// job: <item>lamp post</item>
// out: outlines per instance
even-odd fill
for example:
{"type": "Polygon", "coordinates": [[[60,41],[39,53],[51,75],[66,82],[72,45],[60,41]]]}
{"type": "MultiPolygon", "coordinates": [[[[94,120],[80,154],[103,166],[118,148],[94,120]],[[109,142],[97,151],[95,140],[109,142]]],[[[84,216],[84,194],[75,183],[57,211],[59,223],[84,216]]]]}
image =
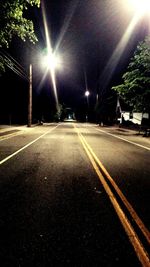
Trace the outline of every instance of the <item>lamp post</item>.
{"type": "Polygon", "coordinates": [[[86,121],[88,121],[88,117],[89,107],[89,97],[90,93],[87,89],[85,92],[85,94],[87,101],[87,110],[86,121]]]}
{"type": "MultiPolygon", "coordinates": [[[[58,57],[57,57],[52,53],[43,58],[44,66],[48,69],[50,70],[53,84],[54,90],[56,92],[55,74],[55,69],[60,65],[60,61],[58,57]]],[[[33,68],[31,63],[29,66],[29,86],[28,103],[28,127],[31,127],[32,125],[32,89],[33,77],[32,70],[33,68]]],[[[57,98],[56,94],[55,97],[57,98]]],[[[58,102],[58,101],[57,99],[56,102],[58,102]]],[[[57,103],[57,107],[58,105],[58,103],[57,103]]]]}
{"type": "Polygon", "coordinates": [[[31,127],[32,123],[32,64],[30,64],[29,69],[29,89],[28,104],[28,127],[31,127]]]}

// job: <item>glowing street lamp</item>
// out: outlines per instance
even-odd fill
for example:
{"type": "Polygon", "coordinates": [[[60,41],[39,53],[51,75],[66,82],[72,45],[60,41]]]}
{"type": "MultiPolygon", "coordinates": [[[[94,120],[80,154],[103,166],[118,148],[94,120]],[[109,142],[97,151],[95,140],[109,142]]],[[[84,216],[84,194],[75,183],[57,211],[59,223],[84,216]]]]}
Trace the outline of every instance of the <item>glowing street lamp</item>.
{"type": "Polygon", "coordinates": [[[90,95],[90,93],[87,89],[85,92],[85,96],[87,97],[88,100],[88,96],[90,95]]]}
{"type": "Polygon", "coordinates": [[[51,71],[50,72],[53,88],[56,102],[56,106],[58,113],[60,110],[58,99],[57,91],[56,80],[55,73],[56,69],[61,69],[59,68],[63,65],[62,64],[61,60],[59,56],[52,52],[52,48],[51,50],[50,48],[48,54],[44,57],[43,61],[43,65],[47,67],[47,70],[51,71]]]}
{"type": "Polygon", "coordinates": [[[134,11],[135,9],[139,15],[144,15],[142,14],[149,13],[150,11],[150,0],[128,0],[128,2],[127,2],[129,6],[133,7],[134,11]]]}
{"type": "Polygon", "coordinates": [[[61,64],[60,57],[58,57],[58,55],[53,54],[55,53],[48,53],[48,55],[46,55],[43,59],[43,65],[47,67],[49,70],[54,71],[54,70],[59,68],[61,64]]]}
{"type": "Polygon", "coordinates": [[[134,6],[132,7],[134,7],[138,10],[142,12],[143,11],[150,11],[150,1],[148,0],[130,0],[132,5],[134,6]]]}

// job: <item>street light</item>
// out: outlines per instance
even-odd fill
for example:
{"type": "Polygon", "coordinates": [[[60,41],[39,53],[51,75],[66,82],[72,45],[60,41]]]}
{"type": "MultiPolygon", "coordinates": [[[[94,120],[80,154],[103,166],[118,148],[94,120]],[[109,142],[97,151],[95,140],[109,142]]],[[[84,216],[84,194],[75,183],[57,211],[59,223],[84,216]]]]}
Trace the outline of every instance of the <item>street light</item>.
{"type": "Polygon", "coordinates": [[[150,11],[150,0],[128,0],[127,3],[128,5],[132,7],[136,12],[137,10],[138,15],[142,15],[146,13],[149,13],[150,11]]]}
{"type": "Polygon", "coordinates": [[[88,97],[90,94],[91,93],[87,90],[86,92],[85,90],[85,95],[88,99],[88,97]]]}
{"type": "Polygon", "coordinates": [[[53,71],[59,68],[60,68],[61,62],[60,57],[57,57],[59,56],[53,53],[48,53],[47,55],[43,57],[43,63],[44,67],[46,67],[51,71],[53,71]]]}
{"type": "Polygon", "coordinates": [[[85,95],[87,99],[87,110],[86,121],[88,121],[88,117],[89,107],[89,97],[90,93],[87,89],[85,92],[85,95]]]}
{"type": "Polygon", "coordinates": [[[62,66],[62,64],[61,60],[59,56],[52,52],[52,48],[51,50],[50,48],[48,53],[44,58],[43,63],[47,68],[50,72],[52,83],[54,93],[55,97],[57,111],[58,113],[60,112],[60,108],[58,98],[57,91],[56,80],[55,73],[56,69],[60,69],[60,66],[62,66]]]}
{"type": "MultiPolygon", "coordinates": [[[[57,107],[58,109],[58,101],[56,89],[55,73],[55,69],[59,67],[60,67],[61,63],[60,58],[53,53],[48,53],[48,55],[44,56],[42,59],[43,65],[49,70],[50,70],[53,85],[56,101],[57,107]]],[[[28,105],[28,127],[31,127],[32,123],[32,89],[33,77],[32,70],[33,68],[31,63],[29,66],[29,88],[28,105]]]]}
{"type": "Polygon", "coordinates": [[[150,9],[150,1],[148,0],[130,0],[132,5],[134,6],[132,7],[138,8],[136,9],[142,12],[143,11],[149,11],[150,9]]]}

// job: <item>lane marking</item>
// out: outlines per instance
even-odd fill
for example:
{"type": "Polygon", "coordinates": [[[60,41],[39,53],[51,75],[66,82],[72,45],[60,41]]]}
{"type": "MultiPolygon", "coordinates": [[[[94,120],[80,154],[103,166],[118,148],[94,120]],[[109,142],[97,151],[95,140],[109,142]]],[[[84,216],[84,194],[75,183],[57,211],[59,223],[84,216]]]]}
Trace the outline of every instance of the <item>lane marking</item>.
{"type": "Polygon", "coordinates": [[[102,163],[98,158],[92,149],[87,142],[84,136],[81,134],[84,141],[87,147],[95,160],[106,177],[110,182],[116,191],[118,195],[126,207],[132,217],[136,223],[149,243],[150,245],[150,233],[149,231],[144,224],[131,205],[128,201],[127,199],[119,188],[118,186],[108,172],[102,163]]]}
{"type": "Polygon", "coordinates": [[[114,137],[129,143],[140,147],[150,151],[150,148],[139,144],[135,142],[130,141],[126,139],[113,134],[107,132],[103,130],[97,129],[96,127],[92,127],[98,131],[102,132],[106,134],[114,137]]]}
{"type": "Polygon", "coordinates": [[[25,149],[40,139],[50,132],[57,128],[59,125],[58,125],[54,127],[43,134],[37,138],[21,148],[15,152],[8,156],[2,160],[0,161],[0,165],[2,165],[2,164],[10,159],[25,149]]]}
{"type": "Polygon", "coordinates": [[[150,266],[150,261],[148,255],[148,254],[145,249],[138,237],[132,226],[127,218],[125,214],[118,203],[115,197],[107,183],[104,178],[104,177],[100,171],[99,167],[98,166],[86,144],[86,143],[88,143],[83,140],[85,139],[79,131],[74,124],[74,127],[83,146],[92,164],[94,169],[98,176],[114,208],[119,218],[122,225],[123,225],[124,229],[128,236],[130,241],[133,246],[138,258],[144,267],[145,266],[150,266]]]}

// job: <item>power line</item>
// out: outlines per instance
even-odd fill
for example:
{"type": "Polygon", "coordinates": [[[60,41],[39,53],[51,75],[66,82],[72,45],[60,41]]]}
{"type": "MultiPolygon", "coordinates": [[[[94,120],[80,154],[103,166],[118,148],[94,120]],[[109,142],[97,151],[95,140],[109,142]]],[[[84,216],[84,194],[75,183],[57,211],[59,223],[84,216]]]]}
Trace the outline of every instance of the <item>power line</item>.
{"type": "Polygon", "coordinates": [[[22,78],[28,81],[29,80],[28,76],[25,71],[25,70],[17,60],[12,57],[12,56],[2,49],[0,50],[0,54],[4,60],[7,67],[9,68],[15,73],[22,78]]]}

